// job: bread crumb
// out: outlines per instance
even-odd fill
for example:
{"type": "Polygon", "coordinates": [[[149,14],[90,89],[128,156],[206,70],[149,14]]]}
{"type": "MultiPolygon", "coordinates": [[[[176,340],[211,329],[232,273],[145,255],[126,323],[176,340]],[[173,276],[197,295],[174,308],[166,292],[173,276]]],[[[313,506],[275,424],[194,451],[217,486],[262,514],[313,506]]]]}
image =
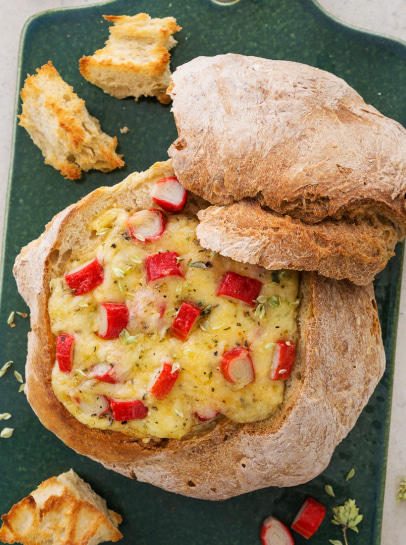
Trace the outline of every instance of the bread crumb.
{"type": "Polygon", "coordinates": [[[131,130],[126,126],[122,128],[120,128],[120,132],[121,134],[125,134],[129,132],[131,130]]]}
{"type": "Polygon", "coordinates": [[[117,141],[116,137],[111,137],[103,132],[97,119],[89,115],[84,102],[62,78],[54,67],[51,61],[39,68],[36,75],[28,75],[21,93],[21,97],[23,101],[19,124],[26,129],[34,142],[41,150],[45,159],[45,163],[51,165],[58,170],[67,178],[72,180],[81,178],[82,171],[93,169],[105,172],[124,166],[124,161],[115,152],[117,141]]]}
{"type": "Polygon", "coordinates": [[[181,29],[173,17],[151,19],[149,15],[141,13],[134,16],[103,16],[108,21],[114,23],[110,30],[110,35],[104,48],[96,51],[93,56],[84,56],[79,60],[81,74],[92,83],[100,87],[107,93],[119,99],[132,96],[137,100],[141,96],[156,96],[161,103],[168,103],[170,98],[166,91],[170,84],[169,50],[176,45],[176,41],[171,35],[181,29]]]}

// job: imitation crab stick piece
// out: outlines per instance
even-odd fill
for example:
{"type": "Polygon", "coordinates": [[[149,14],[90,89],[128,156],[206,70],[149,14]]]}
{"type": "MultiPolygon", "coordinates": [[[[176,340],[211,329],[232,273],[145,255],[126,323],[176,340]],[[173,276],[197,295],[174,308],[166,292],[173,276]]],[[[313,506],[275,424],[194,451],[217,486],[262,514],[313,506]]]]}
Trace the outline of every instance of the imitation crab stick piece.
{"type": "Polygon", "coordinates": [[[163,213],[157,209],[150,209],[137,212],[128,218],[127,223],[128,229],[131,237],[139,241],[152,241],[161,237],[165,230],[166,221],[163,213]]]}
{"type": "Polygon", "coordinates": [[[201,312],[199,308],[191,303],[185,301],[181,306],[177,315],[173,322],[171,331],[173,335],[179,338],[180,340],[185,341],[195,324],[201,312]]]}
{"type": "Polygon", "coordinates": [[[65,279],[69,287],[74,293],[75,296],[85,294],[91,291],[103,282],[104,277],[103,273],[103,269],[97,258],[86,262],[65,275],[65,279]]]}
{"type": "Polygon", "coordinates": [[[255,377],[253,363],[248,350],[242,347],[237,347],[223,354],[221,363],[223,375],[227,381],[241,386],[245,386],[254,381],[255,377]]]}
{"type": "Polygon", "coordinates": [[[294,545],[293,538],[288,528],[281,522],[277,518],[270,516],[264,520],[260,533],[260,537],[263,545],[294,545]]]}
{"type": "Polygon", "coordinates": [[[213,419],[221,413],[217,410],[212,408],[199,408],[195,413],[195,414],[199,421],[203,422],[208,421],[213,419]]]}
{"type": "Polygon", "coordinates": [[[187,198],[187,190],[181,185],[176,177],[166,177],[157,181],[152,190],[151,193],[152,200],[162,208],[167,211],[174,212],[179,212],[184,208],[187,198]]]}
{"type": "Polygon", "coordinates": [[[111,303],[102,303],[99,307],[99,325],[98,336],[105,339],[111,339],[118,338],[122,330],[126,328],[129,320],[129,312],[128,308],[125,304],[111,303]]]}
{"type": "Polygon", "coordinates": [[[56,357],[60,371],[66,373],[70,373],[72,370],[73,364],[74,336],[65,334],[62,334],[57,337],[56,342],[56,357]]]}
{"type": "Polygon", "coordinates": [[[218,297],[222,295],[246,302],[248,304],[253,307],[255,304],[254,300],[256,300],[260,293],[263,284],[258,280],[243,276],[233,272],[227,272],[224,276],[217,292],[218,297]]]}
{"type": "Polygon", "coordinates": [[[84,413],[88,415],[92,415],[101,416],[109,412],[110,408],[110,403],[107,397],[101,395],[97,395],[91,400],[76,399],[77,403],[79,404],[81,409],[84,413]]]}
{"type": "Polygon", "coordinates": [[[169,394],[173,387],[179,375],[179,369],[174,367],[171,363],[164,363],[157,377],[149,391],[150,394],[158,400],[162,400],[169,394]]]}
{"type": "Polygon", "coordinates": [[[183,277],[178,260],[179,255],[175,252],[165,252],[151,255],[146,258],[146,267],[147,281],[148,283],[157,279],[169,276],[179,276],[183,277]]]}
{"type": "Polygon", "coordinates": [[[103,382],[114,384],[118,382],[115,372],[114,367],[106,364],[96,364],[91,370],[89,374],[89,378],[94,378],[103,382]]]}
{"type": "Polygon", "coordinates": [[[142,419],[146,417],[148,413],[148,408],[139,400],[122,400],[110,399],[110,403],[111,409],[113,413],[113,418],[117,421],[125,421],[138,419],[142,419]]]}
{"type": "Polygon", "coordinates": [[[291,373],[294,361],[295,355],[295,344],[291,341],[277,341],[274,350],[271,369],[270,378],[272,380],[287,380],[291,373]]]}
{"type": "Polygon", "coordinates": [[[306,538],[310,538],[317,530],[325,517],[326,509],[322,504],[310,497],[308,497],[297,514],[291,526],[291,528],[306,538]]]}

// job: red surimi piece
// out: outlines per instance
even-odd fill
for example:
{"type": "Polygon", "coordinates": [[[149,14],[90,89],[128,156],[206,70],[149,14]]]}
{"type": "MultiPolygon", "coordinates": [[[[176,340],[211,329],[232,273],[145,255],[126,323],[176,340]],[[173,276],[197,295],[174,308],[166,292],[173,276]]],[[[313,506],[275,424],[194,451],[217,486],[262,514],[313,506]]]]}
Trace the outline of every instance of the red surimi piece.
{"type": "Polygon", "coordinates": [[[291,526],[291,528],[306,538],[309,538],[316,532],[324,518],[326,513],[326,509],[322,504],[310,497],[308,497],[305,501],[295,518],[291,526]]]}
{"type": "Polygon", "coordinates": [[[177,315],[173,322],[171,330],[172,334],[179,338],[180,340],[185,341],[190,333],[198,318],[202,311],[196,306],[188,302],[184,302],[181,306],[177,315]]]}
{"type": "Polygon", "coordinates": [[[165,217],[161,211],[157,209],[149,209],[137,212],[128,218],[127,223],[128,229],[131,237],[139,241],[151,241],[160,238],[164,232],[166,223],[165,217]]]}
{"type": "Polygon", "coordinates": [[[129,320],[129,310],[125,304],[111,303],[102,303],[99,308],[99,327],[98,336],[105,339],[109,339],[118,338],[122,330],[126,328],[129,320]]]}
{"type": "Polygon", "coordinates": [[[117,421],[125,421],[138,419],[142,419],[146,417],[148,413],[148,408],[139,400],[120,400],[110,399],[110,403],[111,409],[113,413],[113,418],[117,421]]]}
{"type": "Polygon", "coordinates": [[[259,295],[262,288],[262,283],[258,280],[243,276],[233,272],[227,272],[224,276],[217,292],[218,296],[222,295],[246,302],[251,306],[255,306],[254,300],[256,300],[259,295]]]}
{"type": "Polygon", "coordinates": [[[271,380],[287,380],[291,373],[294,361],[295,355],[295,344],[291,341],[277,341],[274,349],[270,377],[271,380]]]}
{"type": "Polygon", "coordinates": [[[212,408],[199,408],[195,413],[195,414],[199,421],[203,422],[208,421],[213,419],[221,413],[217,410],[212,408]]]}
{"type": "Polygon", "coordinates": [[[74,291],[74,296],[86,294],[102,283],[104,278],[103,269],[97,258],[96,258],[83,264],[73,270],[69,273],[65,275],[65,279],[70,289],[74,291]]]}
{"type": "Polygon", "coordinates": [[[163,400],[169,393],[172,389],[179,375],[179,369],[174,369],[171,363],[164,363],[152,387],[150,388],[149,393],[158,400],[163,400]]]}
{"type": "Polygon", "coordinates": [[[187,190],[181,185],[176,177],[166,177],[157,181],[151,192],[151,196],[153,201],[167,211],[174,212],[179,212],[184,208],[187,198],[187,190]]]}
{"type": "Polygon", "coordinates": [[[284,524],[274,517],[270,516],[264,520],[260,533],[260,537],[263,545],[294,545],[293,538],[288,528],[284,524]]]}
{"type": "Polygon", "coordinates": [[[72,370],[73,364],[74,336],[65,334],[62,334],[57,337],[56,342],[56,357],[60,371],[66,373],[70,373],[72,370]]]}
{"type": "Polygon", "coordinates": [[[118,382],[115,372],[114,367],[106,364],[96,364],[91,370],[89,374],[89,378],[94,378],[103,382],[114,384],[118,382]]]}
{"type": "Polygon", "coordinates": [[[242,347],[237,347],[224,353],[222,357],[222,363],[221,361],[223,375],[227,381],[242,386],[247,385],[255,380],[255,374],[252,360],[248,350],[242,347]]]}
{"type": "Polygon", "coordinates": [[[183,277],[177,258],[180,256],[175,252],[165,252],[151,255],[146,258],[146,267],[147,281],[148,283],[157,279],[169,276],[179,276],[183,277]]]}

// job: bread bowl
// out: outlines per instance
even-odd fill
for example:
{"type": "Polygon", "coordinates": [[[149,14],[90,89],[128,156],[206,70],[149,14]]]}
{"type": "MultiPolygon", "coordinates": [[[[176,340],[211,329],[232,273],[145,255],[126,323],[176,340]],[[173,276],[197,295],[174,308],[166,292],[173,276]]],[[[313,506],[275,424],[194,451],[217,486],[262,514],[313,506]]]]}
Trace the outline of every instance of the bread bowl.
{"type": "MultiPolygon", "coordinates": [[[[30,403],[43,424],[76,451],[102,463],[106,467],[173,492],[204,499],[219,500],[268,486],[292,486],[311,480],[326,467],[335,448],[353,426],[383,373],[385,360],[377,311],[372,285],[358,286],[346,280],[329,279],[312,272],[300,272],[299,293],[295,336],[296,354],[293,370],[283,389],[283,399],[271,416],[257,422],[239,423],[220,415],[205,422],[194,420],[196,425],[182,438],[157,437],[86,426],[72,415],[58,399],[51,383],[56,354],[56,337],[52,330],[49,309],[52,281],[73,268],[73,260],[80,253],[89,256],[101,242],[91,223],[112,208],[121,208],[129,213],[156,208],[150,192],[158,180],[175,176],[171,161],[156,164],[144,173],[131,175],[122,183],[110,188],[100,188],[56,216],[41,237],[24,248],[18,257],[14,269],[19,291],[30,306],[32,330],[29,335],[26,375],[26,393],[30,403]]],[[[206,208],[208,203],[190,193],[185,214],[192,215],[206,208]]]]}

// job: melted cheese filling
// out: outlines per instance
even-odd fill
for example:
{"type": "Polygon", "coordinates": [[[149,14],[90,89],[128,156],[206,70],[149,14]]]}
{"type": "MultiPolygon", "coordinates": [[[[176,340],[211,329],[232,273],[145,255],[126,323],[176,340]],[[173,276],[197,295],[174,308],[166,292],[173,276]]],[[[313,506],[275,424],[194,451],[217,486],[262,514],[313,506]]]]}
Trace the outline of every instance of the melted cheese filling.
{"type": "Polygon", "coordinates": [[[130,215],[126,210],[112,209],[93,221],[89,228],[101,240],[92,256],[72,253],[65,273],[96,256],[104,268],[104,282],[86,295],[75,296],[69,288],[63,275],[52,280],[49,313],[53,335],[68,334],[75,336],[72,372],[61,372],[56,362],[53,369],[52,386],[57,397],[72,415],[89,427],[118,431],[140,438],[180,438],[201,424],[195,414],[210,409],[238,423],[260,421],[274,413],[283,400],[284,381],[271,381],[269,377],[275,342],[281,340],[295,341],[297,332],[298,274],[294,271],[271,272],[257,266],[239,263],[203,249],[195,238],[196,218],[183,215],[169,215],[164,233],[157,241],[139,242],[129,236],[126,223],[130,215]],[[223,276],[228,271],[259,280],[262,284],[260,302],[253,307],[243,302],[216,295],[223,276]],[[225,380],[221,367],[222,355],[237,346],[249,347],[255,373],[255,381],[243,387],[225,380]],[[98,336],[98,305],[104,302],[126,303],[130,318],[125,334],[116,339],[107,340],[98,336]],[[170,276],[147,283],[145,265],[146,256],[167,250],[177,252],[184,277],[170,276]],[[98,402],[105,399],[140,400],[149,409],[146,418],[116,422],[111,412],[98,416],[94,408],[98,402]],[[185,343],[172,335],[170,329],[177,312],[185,300],[205,310],[185,343]],[[179,376],[169,394],[162,400],[155,399],[149,392],[153,380],[164,361],[179,364],[179,376]],[[112,366],[119,381],[113,384],[92,378],[89,373],[98,363],[112,366]],[[213,264],[209,269],[190,265],[196,262],[213,264]]]}

